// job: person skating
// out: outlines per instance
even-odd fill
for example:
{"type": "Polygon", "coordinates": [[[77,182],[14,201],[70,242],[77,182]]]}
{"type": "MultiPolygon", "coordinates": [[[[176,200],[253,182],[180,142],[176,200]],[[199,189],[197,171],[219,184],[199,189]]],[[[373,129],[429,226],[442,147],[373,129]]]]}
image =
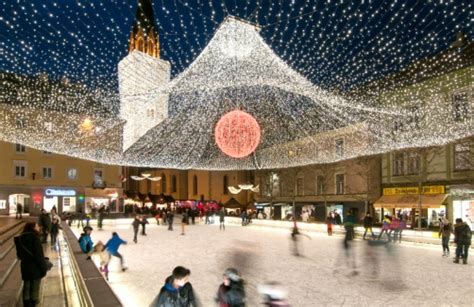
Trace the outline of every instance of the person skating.
{"type": "Polygon", "coordinates": [[[98,225],[97,225],[99,230],[102,230],[104,215],[105,217],[105,208],[102,204],[98,210],[98,217],[97,221],[98,225]]]}
{"type": "Polygon", "coordinates": [[[100,265],[99,269],[101,273],[103,273],[106,280],[108,281],[109,272],[108,267],[110,260],[110,255],[105,246],[100,240],[94,247],[94,252],[99,254],[100,260],[100,265]]]}
{"type": "Polygon", "coordinates": [[[197,306],[197,301],[194,294],[193,288],[189,280],[190,274],[191,274],[190,270],[181,266],[179,266],[174,268],[172,275],[166,278],[164,286],[161,289],[159,293],[150,306],[153,307],[193,307],[197,306]]]}
{"type": "Polygon", "coordinates": [[[369,212],[368,212],[364,218],[363,223],[365,231],[364,230],[363,239],[365,240],[367,232],[370,230],[373,240],[375,237],[375,236],[372,229],[373,223],[373,219],[369,212]]]}
{"type": "Polygon", "coordinates": [[[454,263],[459,263],[461,257],[463,261],[463,264],[467,264],[468,254],[469,248],[471,244],[472,234],[470,227],[460,218],[457,218],[454,227],[454,231],[455,237],[454,241],[457,245],[456,250],[456,255],[454,263]]]}
{"type": "Polygon", "coordinates": [[[263,296],[264,300],[263,305],[270,307],[291,307],[286,301],[287,291],[280,283],[276,282],[269,282],[258,286],[257,287],[258,292],[263,296]]]}
{"type": "Polygon", "coordinates": [[[330,212],[326,218],[327,230],[328,236],[332,236],[333,232],[333,218],[330,212]]]}
{"type": "Polygon", "coordinates": [[[182,231],[181,235],[185,235],[185,228],[187,224],[188,226],[189,222],[188,209],[187,209],[183,212],[182,217],[182,222],[181,227],[182,225],[182,231]]]}
{"type": "Polygon", "coordinates": [[[55,216],[54,218],[53,216],[51,227],[51,244],[54,246],[56,243],[58,234],[60,229],[62,229],[62,228],[59,223],[59,219],[55,216]]]}
{"type": "Polygon", "coordinates": [[[172,211],[168,211],[166,215],[168,225],[168,229],[169,231],[173,231],[173,227],[174,213],[173,215],[172,211]]]}
{"type": "Polygon", "coordinates": [[[205,224],[210,224],[210,219],[211,213],[210,209],[207,209],[205,213],[205,224]]]}
{"type": "Polygon", "coordinates": [[[83,228],[83,232],[80,236],[78,240],[80,247],[82,252],[88,255],[87,259],[90,259],[90,255],[93,250],[93,242],[91,238],[92,227],[88,226],[87,226],[83,228]]]}
{"type": "Polygon", "coordinates": [[[21,203],[17,203],[16,208],[16,214],[15,218],[18,219],[22,219],[22,212],[23,208],[21,203]]]}
{"type": "Polygon", "coordinates": [[[450,237],[453,232],[453,228],[451,223],[447,220],[446,220],[441,224],[439,232],[439,238],[441,238],[442,239],[443,257],[449,257],[450,250],[449,249],[449,243],[450,237]]]}
{"type": "Polygon", "coordinates": [[[137,243],[137,236],[139,229],[140,223],[141,225],[140,217],[137,215],[136,215],[132,223],[133,231],[134,229],[134,240],[133,238],[134,243],[137,243]]]}
{"type": "Polygon", "coordinates": [[[219,229],[225,230],[225,210],[223,206],[219,212],[219,220],[220,224],[219,229]]]}
{"type": "Polygon", "coordinates": [[[23,282],[22,299],[23,297],[23,306],[28,307],[34,307],[39,299],[39,293],[41,281],[46,275],[48,269],[43,250],[40,238],[39,227],[36,223],[26,223],[20,236],[14,238],[17,257],[20,259],[21,275],[23,282]]]}
{"type": "Polygon", "coordinates": [[[223,278],[223,282],[218,288],[216,301],[217,301],[220,307],[245,307],[245,296],[244,283],[242,279],[239,275],[237,270],[233,268],[228,268],[224,273],[223,278]]]}
{"type": "Polygon", "coordinates": [[[111,255],[120,259],[120,263],[122,271],[124,271],[128,269],[123,265],[124,261],[123,257],[118,251],[119,247],[123,244],[127,244],[127,242],[121,239],[116,232],[112,232],[112,238],[106,243],[105,247],[106,249],[110,254],[111,255]]]}
{"type": "MultiPolygon", "coordinates": [[[[378,240],[380,240],[384,232],[388,237],[388,231],[390,226],[391,220],[389,216],[387,215],[385,215],[384,219],[383,219],[381,231],[378,237],[378,240]]],[[[389,236],[388,238],[390,239],[389,236]]]]}
{"type": "Polygon", "coordinates": [[[50,233],[51,225],[51,218],[49,214],[47,213],[45,209],[41,209],[41,214],[38,219],[38,221],[37,223],[40,228],[41,232],[42,243],[46,243],[47,241],[48,234],[50,233]]]}
{"type": "Polygon", "coordinates": [[[145,230],[146,224],[150,224],[149,223],[145,215],[144,214],[141,218],[141,222],[142,230],[141,235],[145,235],[146,237],[146,228],[145,230]]]}
{"type": "Polygon", "coordinates": [[[348,214],[345,219],[344,223],[344,227],[346,231],[344,242],[345,246],[347,246],[348,242],[348,241],[353,240],[355,236],[354,229],[355,224],[356,220],[354,214],[353,216],[352,211],[349,211],[348,214]]]}

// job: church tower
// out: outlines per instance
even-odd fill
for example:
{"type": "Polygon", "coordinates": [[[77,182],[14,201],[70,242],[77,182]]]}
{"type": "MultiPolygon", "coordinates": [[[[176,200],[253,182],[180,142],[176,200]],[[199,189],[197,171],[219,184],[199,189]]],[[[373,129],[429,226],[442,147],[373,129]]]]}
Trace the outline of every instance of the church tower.
{"type": "Polygon", "coordinates": [[[120,102],[120,117],[126,121],[123,132],[123,151],[125,151],[150,129],[158,124],[168,117],[168,95],[160,92],[160,89],[170,81],[170,62],[160,59],[160,44],[159,37],[155,22],[151,0],[138,0],[136,15],[129,38],[129,54],[118,63],[120,102]]]}

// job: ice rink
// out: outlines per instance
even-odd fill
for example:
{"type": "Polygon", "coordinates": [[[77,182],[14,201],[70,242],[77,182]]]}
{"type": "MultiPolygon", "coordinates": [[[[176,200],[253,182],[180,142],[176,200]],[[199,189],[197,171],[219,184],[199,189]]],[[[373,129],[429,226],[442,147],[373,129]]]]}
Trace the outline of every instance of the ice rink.
{"type": "MultiPolygon", "coordinates": [[[[309,233],[309,237],[300,236],[300,250],[303,257],[295,257],[291,251],[290,230],[274,229],[261,227],[229,225],[221,232],[218,225],[190,225],[182,237],[179,221],[172,232],[165,226],[148,225],[147,236],[139,235],[137,244],[133,243],[133,231],[131,226],[104,227],[102,231],[95,229],[92,234],[93,241],[107,241],[114,229],[128,244],[121,247],[119,251],[124,257],[128,271],[120,272],[118,258],[113,258],[110,265],[110,284],[125,306],[148,306],[163,285],[165,279],[175,266],[181,265],[191,269],[191,282],[202,306],[216,306],[214,300],[217,289],[222,280],[222,273],[228,266],[237,268],[246,282],[247,306],[261,306],[262,301],[257,291],[257,285],[267,281],[277,281],[285,284],[289,293],[288,300],[293,307],[317,306],[474,306],[474,259],[472,254],[469,265],[454,264],[451,257],[442,257],[442,246],[422,246],[399,244],[392,244],[390,249],[385,246],[370,246],[364,241],[354,241],[349,250],[343,250],[342,237],[331,237],[316,233],[309,233]]],[[[79,230],[73,225],[73,230],[78,234],[79,230]]],[[[450,251],[454,255],[454,245],[450,251]]],[[[98,257],[93,257],[94,261],[98,262],[98,257]]]]}

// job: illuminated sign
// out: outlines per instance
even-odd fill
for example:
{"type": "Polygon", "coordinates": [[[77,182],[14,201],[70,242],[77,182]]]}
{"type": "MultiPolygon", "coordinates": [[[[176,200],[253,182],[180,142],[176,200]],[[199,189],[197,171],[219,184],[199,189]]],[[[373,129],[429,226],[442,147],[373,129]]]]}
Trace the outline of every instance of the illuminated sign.
{"type": "Polygon", "coordinates": [[[76,195],[76,191],[75,190],[65,189],[46,189],[45,191],[45,195],[48,196],[74,196],[76,195]]]}
{"type": "MultiPolygon", "coordinates": [[[[384,188],[383,191],[383,195],[393,195],[412,194],[419,194],[419,188],[417,187],[400,187],[398,188],[384,188]]],[[[423,186],[422,189],[422,193],[425,194],[444,194],[445,192],[445,186],[439,185],[441,186],[423,186]]]]}

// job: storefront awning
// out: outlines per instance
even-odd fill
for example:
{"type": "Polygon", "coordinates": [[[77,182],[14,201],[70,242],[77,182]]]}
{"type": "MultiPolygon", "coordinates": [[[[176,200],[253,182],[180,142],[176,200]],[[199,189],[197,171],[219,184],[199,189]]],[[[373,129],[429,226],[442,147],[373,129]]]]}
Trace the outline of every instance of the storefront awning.
{"type": "Polygon", "coordinates": [[[386,209],[395,208],[419,208],[420,198],[421,196],[421,207],[425,209],[428,208],[440,208],[446,200],[449,194],[418,195],[414,194],[404,194],[402,195],[384,195],[377,200],[374,204],[374,208],[388,208],[386,209]]]}
{"type": "Polygon", "coordinates": [[[85,188],[85,195],[86,197],[105,198],[118,198],[122,197],[123,193],[123,189],[109,188],[101,189],[85,188]]]}

